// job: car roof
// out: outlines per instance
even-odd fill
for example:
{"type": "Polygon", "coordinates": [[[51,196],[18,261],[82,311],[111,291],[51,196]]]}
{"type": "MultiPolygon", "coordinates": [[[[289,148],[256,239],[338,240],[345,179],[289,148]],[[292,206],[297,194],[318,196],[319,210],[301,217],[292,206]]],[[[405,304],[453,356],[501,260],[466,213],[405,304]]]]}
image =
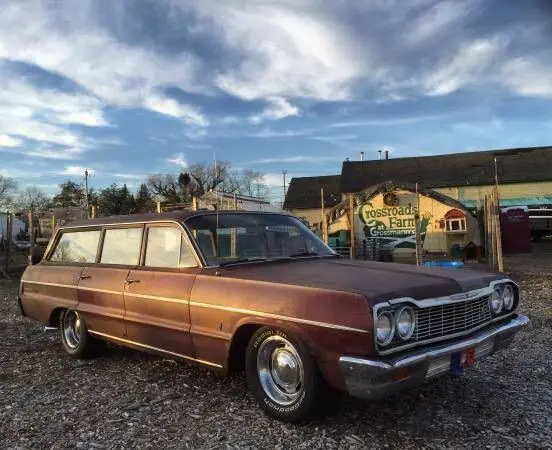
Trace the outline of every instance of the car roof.
{"type": "MultiPolygon", "coordinates": [[[[60,229],[78,227],[108,225],[153,222],[172,221],[176,221],[180,222],[192,217],[206,215],[216,214],[217,210],[200,210],[196,211],[182,210],[159,213],[148,213],[110,216],[69,222],[61,226],[60,229]]],[[[241,214],[286,215],[285,212],[280,213],[256,211],[219,210],[218,214],[241,214]]]]}

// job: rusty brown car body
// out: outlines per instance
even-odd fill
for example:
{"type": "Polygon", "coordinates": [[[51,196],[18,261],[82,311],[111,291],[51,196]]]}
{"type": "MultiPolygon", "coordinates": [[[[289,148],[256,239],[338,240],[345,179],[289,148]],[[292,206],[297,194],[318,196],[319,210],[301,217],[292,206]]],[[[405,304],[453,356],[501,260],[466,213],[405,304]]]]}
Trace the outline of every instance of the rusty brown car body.
{"type": "Polygon", "coordinates": [[[63,345],[72,356],[89,356],[107,341],[188,361],[223,372],[244,367],[252,389],[266,413],[283,420],[299,420],[321,410],[318,406],[344,390],[357,397],[375,398],[463,368],[509,344],[514,334],[529,321],[526,317],[514,313],[520,298],[516,284],[506,276],[461,269],[429,269],[405,265],[341,259],[295,218],[278,214],[197,211],[125,216],[87,220],[58,228],[41,262],[29,266],[22,277],[18,302],[24,315],[59,329],[63,345]],[[255,254],[255,258],[239,258],[237,243],[244,242],[279,242],[270,248],[279,249],[277,257],[255,254]],[[294,255],[280,251],[292,242],[307,241],[294,255]],[[178,247],[179,261],[173,259],[178,247]],[[503,302],[497,313],[497,302],[503,302]]]}

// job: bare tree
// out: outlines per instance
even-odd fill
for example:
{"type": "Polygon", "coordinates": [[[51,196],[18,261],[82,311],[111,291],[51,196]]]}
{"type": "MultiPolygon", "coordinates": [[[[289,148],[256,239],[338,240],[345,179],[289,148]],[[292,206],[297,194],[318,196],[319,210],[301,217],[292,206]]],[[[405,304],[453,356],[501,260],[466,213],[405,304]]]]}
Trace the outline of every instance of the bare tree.
{"type": "Polygon", "coordinates": [[[12,209],[14,200],[14,196],[16,192],[17,186],[17,182],[13,178],[7,177],[0,175],[0,211],[6,211],[12,209]]]}
{"type": "Polygon", "coordinates": [[[168,202],[177,203],[183,201],[182,190],[175,176],[168,174],[156,174],[148,177],[146,184],[149,191],[154,195],[168,202]]]}
{"type": "Polygon", "coordinates": [[[33,186],[29,186],[24,191],[20,192],[17,200],[16,209],[21,212],[26,212],[30,211],[34,213],[41,213],[49,208],[52,204],[52,200],[45,192],[38,188],[33,186]]]}
{"type": "Polygon", "coordinates": [[[238,178],[239,190],[243,195],[254,196],[263,198],[267,196],[268,190],[266,185],[264,182],[264,174],[260,172],[249,169],[243,169],[239,174],[238,178]]]}

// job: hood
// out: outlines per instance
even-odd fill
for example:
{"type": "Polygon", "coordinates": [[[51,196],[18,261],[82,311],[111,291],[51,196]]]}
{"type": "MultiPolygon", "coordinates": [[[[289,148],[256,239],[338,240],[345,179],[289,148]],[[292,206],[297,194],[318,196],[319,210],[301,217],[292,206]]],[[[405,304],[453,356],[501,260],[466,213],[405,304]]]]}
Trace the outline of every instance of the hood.
{"type": "Polygon", "coordinates": [[[322,258],[318,259],[270,262],[227,266],[222,271],[223,276],[241,279],[357,293],[366,296],[372,304],[400,297],[410,297],[414,299],[435,298],[470,291],[488,286],[491,281],[505,276],[471,269],[457,268],[428,268],[402,264],[342,259],[322,258]]]}

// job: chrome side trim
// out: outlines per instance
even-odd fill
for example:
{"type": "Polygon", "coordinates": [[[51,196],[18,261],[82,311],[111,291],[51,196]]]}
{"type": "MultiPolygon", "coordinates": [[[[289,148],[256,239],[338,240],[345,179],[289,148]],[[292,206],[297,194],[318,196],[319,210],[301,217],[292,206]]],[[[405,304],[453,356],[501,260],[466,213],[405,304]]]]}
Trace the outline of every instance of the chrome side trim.
{"type": "Polygon", "coordinates": [[[133,293],[129,291],[125,291],[123,295],[128,296],[139,298],[156,300],[165,302],[178,303],[185,304],[189,304],[189,301],[175,298],[147,295],[143,294],[133,293]]]}
{"type": "Polygon", "coordinates": [[[121,338],[117,337],[107,334],[95,331],[89,329],[88,332],[91,334],[110,339],[124,343],[134,345],[156,351],[171,355],[177,357],[183,358],[189,360],[213,367],[222,368],[223,366],[218,364],[203,360],[194,358],[181,354],[173,352],[152,346],[121,338]]]}
{"type": "MultiPolygon", "coordinates": [[[[125,291],[124,294],[139,298],[149,299],[168,302],[187,304],[197,307],[206,308],[251,315],[255,316],[292,322],[338,330],[362,333],[370,333],[370,330],[362,329],[335,324],[322,322],[276,314],[262,312],[253,310],[193,301],[188,301],[176,298],[164,297],[141,294],[135,294],[131,292],[125,291]]],[[[76,286],[57,284],[32,281],[23,281],[26,283],[49,285],[87,290],[96,292],[119,295],[123,292],[105,290],[80,286],[76,286]]]]}
{"type": "Polygon", "coordinates": [[[48,282],[36,281],[21,280],[21,283],[32,284],[37,285],[41,285],[55,287],[70,288],[77,289],[77,285],[71,285],[55,283],[48,282]]]}
{"type": "Polygon", "coordinates": [[[299,323],[333,329],[363,333],[370,333],[370,331],[346,326],[328,323],[315,321],[287,316],[245,309],[213,304],[190,301],[190,306],[207,308],[252,315],[260,317],[269,318],[299,323]]]}

